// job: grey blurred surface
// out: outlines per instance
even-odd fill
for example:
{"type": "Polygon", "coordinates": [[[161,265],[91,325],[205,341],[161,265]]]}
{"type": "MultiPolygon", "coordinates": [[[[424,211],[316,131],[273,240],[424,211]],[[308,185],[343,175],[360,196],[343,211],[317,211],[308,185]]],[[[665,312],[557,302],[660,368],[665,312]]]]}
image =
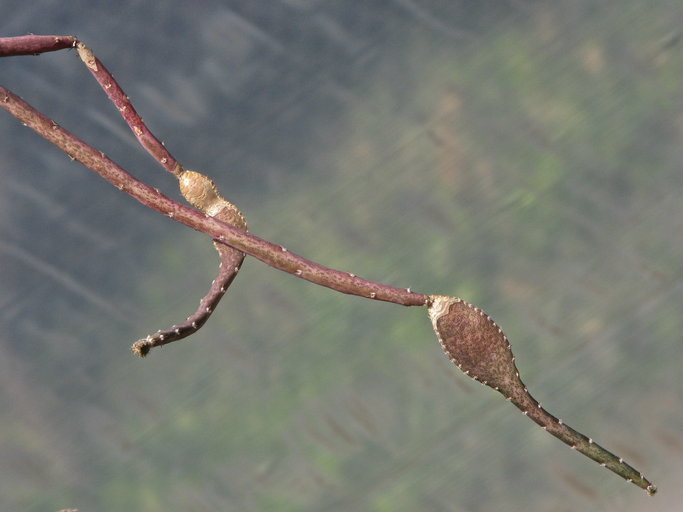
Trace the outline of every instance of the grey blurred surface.
{"type": "MultiPolygon", "coordinates": [[[[254,233],[323,264],[422,292],[458,295],[488,311],[509,335],[524,382],[548,410],[633,463],[660,487],[653,499],[545,434],[498,395],[463,376],[441,353],[424,311],[361,300],[315,287],[249,259],[217,313],[197,335],[137,360],[127,348],[136,339],[187,317],[207,287],[218,264],[212,246],[204,237],[143,208],[1,112],[0,131],[0,503],[2,510],[203,510],[672,511],[683,501],[683,382],[681,378],[683,161],[683,5],[677,0],[655,2],[523,1],[480,2],[407,0],[355,2],[313,0],[161,2],[33,2],[23,7],[1,0],[0,34],[74,34],[86,42],[117,78],[147,122],[180,161],[213,177],[225,195],[245,212],[254,233]]],[[[177,198],[176,185],[141,149],[73,52],[0,59],[0,82],[120,163],[133,174],[177,198]]]]}

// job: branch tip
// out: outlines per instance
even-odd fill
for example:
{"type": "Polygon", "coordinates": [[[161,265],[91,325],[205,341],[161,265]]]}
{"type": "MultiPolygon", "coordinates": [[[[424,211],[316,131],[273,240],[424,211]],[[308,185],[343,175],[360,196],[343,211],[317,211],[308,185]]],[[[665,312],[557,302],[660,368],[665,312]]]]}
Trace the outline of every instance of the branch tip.
{"type": "Polygon", "coordinates": [[[132,345],[131,349],[135,354],[141,358],[146,357],[152,348],[153,346],[152,342],[148,339],[141,339],[136,342],[132,345]]]}

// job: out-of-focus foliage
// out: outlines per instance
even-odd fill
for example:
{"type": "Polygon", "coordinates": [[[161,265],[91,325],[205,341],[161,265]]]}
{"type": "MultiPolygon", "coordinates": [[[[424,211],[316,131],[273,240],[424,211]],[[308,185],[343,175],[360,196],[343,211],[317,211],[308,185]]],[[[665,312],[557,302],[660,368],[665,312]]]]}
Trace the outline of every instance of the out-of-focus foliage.
{"type": "MultiPolygon", "coordinates": [[[[214,177],[227,197],[244,209],[253,232],[323,264],[422,292],[458,295],[487,309],[510,336],[524,380],[548,409],[632,462],[661,487],[653,499],[560,444],[489,390],[460,375],[441,353],[424,312],[344,296],[294,279],[249,259],[218,312],[198,335],[134,361],[128,343],[191,312],[210,281],[216,258],[208,240],[141,209],[3,117],[0,126],[14,141],[0,143],[2,209],[0,403],[3,410],[0,497],[8,510],[50,510],[73,505],[85,510],[576,510],[665,510],[681,500],[681,411],[680,346],[683,300],[681,276],[683,50],[679,44],[683,7],[679,2],[497,2],[422,2],[403,0],[350,6],[347,2],[279,2],[277,8],[252,2],[215,3],[186,14],[180,1],[151,14],[135,2],[109,14],[107,26],[27,25],[16,16],[5,22],[4,33],[76,31],[114,72],[143,115],[181,161],[214,177]]],[[[58,54],[0,63],[2,79],[16,80],[18,92],[56,118],[81,109],[67,125],[145,179],[174,194],[173,183],[137,152],[114,112],[71,56],[58,54]]]]}

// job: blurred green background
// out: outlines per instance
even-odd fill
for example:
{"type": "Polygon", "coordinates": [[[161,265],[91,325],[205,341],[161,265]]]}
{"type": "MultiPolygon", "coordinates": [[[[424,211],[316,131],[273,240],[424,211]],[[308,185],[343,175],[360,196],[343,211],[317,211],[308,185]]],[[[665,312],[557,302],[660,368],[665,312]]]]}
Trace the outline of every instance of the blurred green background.
{"type": "MultiPolygon", "coordinates": [[[[127,348],[134,340],[191,314],[218,266],[209,240],[140,206],[3,114],[0,118],[0,498],[2,510],[195,511],[223,510],[514,511],[670,511],[683,501],[683,381],[681,377],[683,185],[683,3],[673,0],[655,2],[394,0],[359,2],[313,0],[162,2],[35,2],[24,7],[0,0],[2,36],[36,33],[74,34],[83,39],[113,72],[153,130],[185,166],[207,173],[246,214],[252,232],[320,263],[415,291],[461,296],[485,309],[507,331],[524,381],[548,410],[631,462],[660,487],[654,499],[553,439],[492,391],[463,376],[443,355],[424,311],[345,296],[293,278],[249,258],[217,312],[198,335],[137,360],[127,348]]],[[[0,60],[0,82],[151,184],[177,199],[176,184],[141,149],[73,52],[0,60]]]]}

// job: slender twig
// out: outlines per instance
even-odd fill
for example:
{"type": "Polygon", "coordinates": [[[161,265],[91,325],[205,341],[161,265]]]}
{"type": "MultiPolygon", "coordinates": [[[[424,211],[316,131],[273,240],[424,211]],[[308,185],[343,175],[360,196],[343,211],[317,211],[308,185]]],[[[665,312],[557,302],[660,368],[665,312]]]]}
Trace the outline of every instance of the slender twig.
{"type": "Polygon", "coordinates": [[[159,140],[153,135],[133,106],[128,97],[108,70],[82,42],[78,41],[74,43],[80,57],[127,123],[142,146],[167,170],[178,177],[182,172],[182,167],[159,140]]]}
{"type": "Polygon", "coordinates": [[[25,35],[27,36],[7,37],[0,38],[0,57],[4,57],[26,55],[35,55],[41,53],[54,51],[74,47],[77,39],[72,36],[36,35],[25,35]]]}
{"type": "Polygon", "coordinates": [[[169,343],[183,339],[192,335],[204,325],[216,308],[219,302],[236,276],[245,254],[231,247],[220,244],[219,252],[228,251],[233,254],[227,258],[222,255],[218,274],[212,283],[206,295],[202,298],[196,311],[183,322],[165,330],[161,330],[137,341],[131,347],[134,353],[141,357],[145,357],[153,347],[163,346],[169,343]],[[236,255],[233,262],[232,255],[236,255]]]}
{"type": "Polygon", "coordinates": [[[409,306],[425,306],[429,296],[404,288],[398,288],[361,278],[351,273],[328,268],[289,251],[283,246],[274,244],[172,200],[157,190],[138,180],[102,153],[75,136],[4,87],[0,86],[0,106],[9,112],[20,121],[66,153],[73,159],[91,169],[122,191],[132,196],[146,206],[162,213],[173,219],[258,259],[275,268],[322,286],[344,293],[409,306]]]}

